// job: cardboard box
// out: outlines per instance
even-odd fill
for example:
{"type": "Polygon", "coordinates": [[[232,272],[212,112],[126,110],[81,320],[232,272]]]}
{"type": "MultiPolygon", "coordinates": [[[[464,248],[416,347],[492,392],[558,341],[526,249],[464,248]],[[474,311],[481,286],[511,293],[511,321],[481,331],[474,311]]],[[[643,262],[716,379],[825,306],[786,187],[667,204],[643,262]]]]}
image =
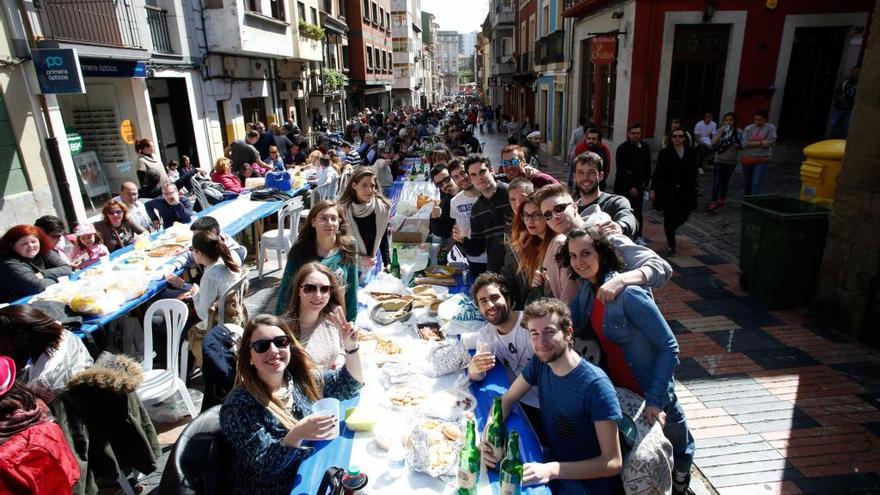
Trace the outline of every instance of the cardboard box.
{"type": "Polygon", "coordinates": [[[399,243],[424,243],[429,233],[429,219],[413,217],[407,217],[398,229],[392,233],[392,241],[399,243]]]}

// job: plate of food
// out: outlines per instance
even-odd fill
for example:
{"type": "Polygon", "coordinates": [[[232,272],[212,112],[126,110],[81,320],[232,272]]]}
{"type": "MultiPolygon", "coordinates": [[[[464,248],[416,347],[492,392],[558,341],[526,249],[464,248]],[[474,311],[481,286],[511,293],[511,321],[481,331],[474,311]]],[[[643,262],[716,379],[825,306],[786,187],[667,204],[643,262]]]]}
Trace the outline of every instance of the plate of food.
{"type": "Polygon", "coordinates": [[[387,356],[391,356],[401,354],[402,350],[400,346],[390,340],[381,338],[377,338],[376,352],[383,355],[387,356]]]}
{"type": "Polygon", "coordinates": [[[146,251],[147,255],[151,257],[170,257],[180,255],[187,251],[187,248],[180,244],[172,243],[159,246],[146,251]]]}
{"type": "Polygon", "coordinates": [[[398,299],[382,301],[375,305],[370,312],[370,316],[373,321],[382,325],[389,325],[398,321],[405,321],[411,316],[413,308],[413,298],[406,296],[399,296],[398,299]]]}
{"type": "Polygon", "coordinates": [[[398,408],[406,410],[419,406],[428,398],[428,393],[409,384],[404,383],[395,386],[388,390],[388,399],[392,407],[398,408]]]}
{"type": "Polygon", "coordinates": [[[439,322],[431,321],[430,322],[418,323],[416,326],[418,337],[423,340],[436,342],[445,340],[445,336],[441,330],[441,326],[439,322]]]}

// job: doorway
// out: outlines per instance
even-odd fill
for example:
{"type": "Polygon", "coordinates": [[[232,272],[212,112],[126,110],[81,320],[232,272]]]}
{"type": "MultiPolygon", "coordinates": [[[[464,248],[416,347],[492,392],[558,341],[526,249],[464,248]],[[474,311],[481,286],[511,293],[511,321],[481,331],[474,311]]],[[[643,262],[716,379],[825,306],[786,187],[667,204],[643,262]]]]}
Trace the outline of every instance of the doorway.
{"type": "Polygon", "coordinates": [[[241,101],[242,113],[245,123],[256,122],[267,123],[267,116],[265,102],[265,98],[261,97],[255,98],[242,98],[241,101]]]}
{"type": "Polygon", "coordinates": [[[186,84],[183,78],[149,78],[148,83],[150,101],[156,127],[158,150],[164,165],[173,160],[179,162],[182,155],[189,156],[194,166],[199,165],[188,95],[186,84]]]}
{"type": "Polygon", "coordinates": [[[730,24],[680,24],[675,27],[672,63],[666,123],[677,118],[686,129],[692,129],[706,112],[710,112],[717,117],[720,113],[720,106],[724,77],[730,28],[730,24]]]}
{"type": "Polygon", "coordinates": [[[548,103],[548,92],[545,88],[540,91],[541,97],[540,103],[541,109],[540,125],[539,129],[542,133],[542,136],[546,142],[549,137],[546,132],[548,122],[547,121],[549,110],[548,103]]]}
{"type": "Polygon", "coordinates": [[[824,137],[831,103],[836,85],[848,27],[802,27],[796,29],[793,43],[778,127],[781,135],[787,140],[802,141],[813,141],[824,137]]]}

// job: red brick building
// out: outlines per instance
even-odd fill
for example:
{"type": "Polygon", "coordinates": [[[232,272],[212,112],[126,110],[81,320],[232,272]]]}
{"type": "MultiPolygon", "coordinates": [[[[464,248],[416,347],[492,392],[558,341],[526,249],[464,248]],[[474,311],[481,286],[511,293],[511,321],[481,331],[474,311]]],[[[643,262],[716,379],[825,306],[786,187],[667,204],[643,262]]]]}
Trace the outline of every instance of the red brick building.
{"type": "Polygon", "coordinates": [[[365,107],[382,107],[386,112],[390,111],[393,77],[390,0],[346,0],[346,18],[349,30],[347,58],[343,64],[348,70],[349,84],[347,88],[348,98],[346,103],[349,115],[365,107]]]}

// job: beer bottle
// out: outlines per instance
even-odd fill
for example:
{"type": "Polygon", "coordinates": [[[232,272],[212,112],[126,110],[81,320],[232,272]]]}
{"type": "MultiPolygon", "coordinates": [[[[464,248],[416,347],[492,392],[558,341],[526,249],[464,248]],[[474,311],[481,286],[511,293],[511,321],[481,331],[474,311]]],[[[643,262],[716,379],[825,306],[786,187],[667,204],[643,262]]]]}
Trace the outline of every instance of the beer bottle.
{"type": "Polygon", "coordinates": [[[397,248],[393,249],[391,264],[390,265],[390,273],[395,277],[399,279],[401,278],[401,268],[399,263],[398,256],[397,248]]]}
{"type": "Polygon", "coordinates": [[[468,420],[465,442],[460,454],[458,477],[458,485],[459,483],[458,495],[476,495],[478,490],[478,481],[481,455],[479,450],[476,445],[475,434],[475,425],[473,420],[468,420]]]}
{"type": "MultiPolygon", "coordinates": [[[[491,448],[493,456],[499,460],[503,458],[507,433],[505,424],[503,418],[502,406],[500,397],[496,397],[493,401],[491,412],[492,421],[487,430],[487,442],[491,448]]],[[[493,471],[498,469],[497,463],[493,471]]]]}
{"type": "Polygon", "coordinates": [[[506,455],[500,466],[500,495],[521,495],[522,487],[523,469],[523,465],[519,455],[519,437],[518,432],[512,431],[509,438],[506,455]]]}

